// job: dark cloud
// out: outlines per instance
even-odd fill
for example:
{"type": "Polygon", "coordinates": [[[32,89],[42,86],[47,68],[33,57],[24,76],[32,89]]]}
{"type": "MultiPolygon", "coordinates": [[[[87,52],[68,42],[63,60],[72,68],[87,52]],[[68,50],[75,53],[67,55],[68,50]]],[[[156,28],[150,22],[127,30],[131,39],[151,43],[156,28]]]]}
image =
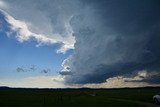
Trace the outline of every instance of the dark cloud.
{"type": "Polygon", "coordinates": [[[36,72],[40,71],[40,73],[47,73],[51,72],[51,69],[45,68],[47,69],[42,69],[42,70],[37,67],[38,66],[32,65],[31,66],[25,67],[24,66],[18,67],[16,69],[17,72],[31,72],[38,71],[36,72]]]}
{"type": "Polygon", "coordinates": [[[47,69],[40,69],[36,66],[34,65],[32,65],[28,67],[17,67],[16,71],[19,72],[32,72],[36,71],[40,73],[45,73],[46,74],[52,71],[50,70],[52,69],[45,68],[47,69]]]}
{"type": "Polygon", "coordinates": [[[32,71],[38,70],[36,69],[38,68],[34,65],[32,65],[32,66],[28,68],[32,71]]]}
{"type": "Polygon", "coordinates": [[[70,71],[62,71],[58,73],[61,75],[72,75],[72,72],[70,71]]]}
{"type": "Polygon", "coordinates": [[[45,68],[47,69],[40,69],[36,66],[34,65],[32,65],[28,67],[17,67],[16,71],[19,72],[32,72],[36,71],[40,73],[45,73],[46,74],[52,71],[50,70],[52,69],[45,68]]]}
{"type": "Polygon", "coordinates": [[[159,84],[160,82],[160,72],[156,72],[154,71],[152,72],[146,72],[146,75],[137,75],[139,76],[136,76],[140,78],[137,80],[132,79],[134,80],[125,80],[125,82],[145,82],[151,84],[159,84]]]}
{"type": "Polygon", "coordinates": [[[16,71],[19,72],[25,72],[26,70],[22,67],[17,67],[16,71]]]}
{"type": "Polygon", "coordinates": [[[31,71],[32,72],[37,70],[37,67],[34,65],[32,65],[28,67],[22,67],[24,66],[18,67],[17,67],[16,71],[19,72],[30,72],[31,71]]]}
{"type": "Polygon", "coordinates": [[[52,71],[49,69],[44,69],[40,72],[43,73],[48,73],[52,71]]]}
{"type": "MultiPolygon", "coordinates": [[[[109,0],[95,1],[86,0],[88,1],[83,1],[85,5],[84,11],[72,17],[70,23],[73,29],[75,38],[76,38],[75,51],[71,58],[66,61],[66,63],[69,63],[70,71],[73,72],[73,75],[66,76],[66,83],[76,83],[80,84],[91,83],[98,83],[105,82],[109,78],[121,75],[131,74],[140,70],[146,70],[149,72],[154,72],[152,71],[160,72],[160,11],[160,0],[129,0],[131,1],[125,0],[109,0]]],[[[145,81],[154,80],[153,83],[159,78],[155,76],[142,80],[145,81]]]]}
{"type": "Polygon", "coordinates": [[[136,81],[139,82],[146,82],[150,84],[159,84],[160,82],[160,75],[158,76],[153,76],[149,78],[146,78],[142,80],[136,81]]]}

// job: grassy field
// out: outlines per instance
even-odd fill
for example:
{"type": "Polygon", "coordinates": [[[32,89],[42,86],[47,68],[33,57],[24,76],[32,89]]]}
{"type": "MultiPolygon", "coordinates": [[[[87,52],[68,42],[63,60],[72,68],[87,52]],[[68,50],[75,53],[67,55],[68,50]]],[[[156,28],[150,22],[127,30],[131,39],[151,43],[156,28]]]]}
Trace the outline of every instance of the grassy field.
{"type": "Polygon", "coordinates": [[[144,107],[147,105],[148,107],[150,106],[146,104],[153,103],[152,100],[153,95],[158,93],[160,92],[160,88],[144,88],[140,89],[122,89],[102,90],[91,90],[87,89],[73,90],[40,90],[20,89],[6,89],[0,90],[0,107],[144,107]]]}

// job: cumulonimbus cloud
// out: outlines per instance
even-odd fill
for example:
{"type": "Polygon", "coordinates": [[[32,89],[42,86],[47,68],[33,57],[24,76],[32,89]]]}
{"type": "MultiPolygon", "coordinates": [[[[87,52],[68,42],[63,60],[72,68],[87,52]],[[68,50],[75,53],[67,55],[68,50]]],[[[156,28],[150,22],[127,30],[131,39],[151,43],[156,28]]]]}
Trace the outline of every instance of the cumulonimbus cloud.
{"type": "MultiPolygon", "coordinates": [[[[135,72],[143,70],[146,70],[146,72],[160,72],[160,35],[159,37],[160,29],[160,1],[158,0],[135,0],[131,1],[123,0],[103,0],[99,1],[95,0],[72,0],[68,1],[64,0],[59,1],[53,0],[31,0],[24,1],[20,0],[0,0],[7,4],[3,6],[0,5],[3,10],[9,14],[16,23],[22,23],[19,28],[24,27],[21,30],[26,27],[30,33],[31,32],[32,37],[39,41],[40,38],[40,42],[45,43],[40,37],[48,38],[46,43],[50,39],[55,41],[52,43],[62,43],[63,45],[59,52],[64,52],[68,49],[74,48],[74,53],[64,61],[62,65],[65,68],[61,71],[67,71],[67,73],[71,73],[73,75],[65,75],[65,82],[71,84],[103,83],[108,79],[123,75],[127,76],[131,75],[135,72]],[[15,5],[18,3],[20,5],[15,5]]],[[[7,20],[12,25],[13,29],[15,27],[13,21],[7,20]]],[[[17,37],[21,37],[20,35],[17,37]]]]}
{"type": "MultiPolygon", "coordinates": [[[[126,76],[133,75],[133,73],[141,70],[145,70],[148,72],[160,72],[160,38],[159,34],[160,24],[160,12],[159,14],[160,7],[160,3],[158,0],[152,1],[151,0],[145,1],[146,0],[138,1],[139,0],[132,1],[128,1],[124,0],[120,1],[116,0],[112,1],[111,0],[105,1],[106,0],[98,1],[89,1],[89,0],[85,2],[86,6],[83,12],[75,16],[71,19],[70,23],[73,29],[76,40],[74,54],[70,58],[65,61],[63,65],[70,67],[70,71],[74,74],[66,76],[66,83],[76,84],[97,83],[102,83],[106,81],[106,79],[111,78],[118,76],[124,75],[126,76]]],[[[147,81],[143,80],[148,83],[151,78],[147,78],[147,81]]]]}

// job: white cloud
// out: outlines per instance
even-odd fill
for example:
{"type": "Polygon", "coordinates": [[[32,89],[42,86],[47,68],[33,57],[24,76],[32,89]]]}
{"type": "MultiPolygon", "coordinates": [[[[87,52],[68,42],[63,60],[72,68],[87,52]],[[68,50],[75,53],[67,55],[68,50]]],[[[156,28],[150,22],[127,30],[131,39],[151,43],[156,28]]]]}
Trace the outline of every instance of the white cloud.
{"type": "Polygon", "coordinates": [[[1,86],[18,87],[33,88],[63,88],[67,87],[63,82],[64,80],[62,76],[32,76],[34,77],[29,77],[18,79],[13,79],[12,77],[12,80],[6,79],[1,80],[2,83],[1,86]]]}
{"type": "Polygon", "coordinates": [[[24,79],[25,82],[28,83],[28,86],[33,87],[46,88],[44,87],[51,88],[65,88],[66,87],[63,83],[64,80],[62,76],[38,76],[36,77],[29,77],[24,79]]]}
{"type": "MultiPolygon", "coordinates": [[[[37,41],[38,42],[37,46],[39,46],[47,44],[53,44],[57,43],[61,45],[60,49],[57,50],[57,53],[64,53],[68,50],[70,49],[74,49],[75,38],[73,37],[72,32],[73,34],[72,28],[69,23],[71,15],[72,14],[65,14],[60,12],[63,10],[57,9],[60,4],[58,6],[58,2],[53,1],[54,5],[55,6],[49,6],[43,11],[41,10],[44,4],[45,3],[49,3],[47,0],[46,2],[40,1],[35,1],[35,2],[30,0],[26,1],[21,1],[17,0],[10,2],[12,1],[7,0],[3,0],[1,1],[0,2],[0,8],[6,16],[6,19],[9,24],[10,24],[11,31],[12,32],[6,33],[11,35],[14,31],[16,33],[16,37],[19,42],[29,41],[27,40],[32,39],[33,39],[37,41]],[[8,5],[6,6],[1,6],[3,5],[8,5]],[[36,3],[35,4],[35,5],[32,4],[36,3]],[[18,2],[18,6],[17,4],[18,2]]],[[[69,11],[67,7],[63,7],[67,9],[66,12],[68,12],[69,11]]]]}
{"type": "MultiPolygon", "coordinates": [[[[72,33],[71,31],[69,34],[71,35],[65,35],[68,37],[66,38],[61,37],[61,35],[57,34],[52,35],[54,36],[47,36],[42,34],[38,34],[34,33],[29,30],[28,25],[27,23],[19,20],[14,19],[12,16],[6,15],[6,18],[7,22],[12,26],[10,26],[12,31],[16,32],[16,37],[18,41],[22,43],[22,42],[27,41],[32,38],[33,39],[34,39],[38,42],[37,46],[40,46],[46,44],[51,44],[60,43],[62,45],[60,49],[56,51],[58,52],[56,53],[64,53],[69,49],[73,49],[74,47],[74,38],[72,35],[71,37],[72,33]],[[57,38],[52,38],[55,37],[57,38]]],[[[71,29],[70,27],[69,31],[71,29]]]]}
{"type": "Polygon", "coordinates": [[[147,74],[143,73],[147,71],[142,70],[144,71],[139,71],[138,74],[132,77],[129,77],[119,76],[107,79],[106,82],[94,84],[87,84],[83,85],[83,87],[96,88],[118,88],[133,87],[139,87],[154,86],[159,86],[160,84],[153,84],[155,83],[151,84],[150,84],[146,82],[141,81],[143,82],[133,82],[136,81],[140,81],[142,80],[141,76],[143,75],[143,76],[147,74]]]}
{"type": "Polygon", "coordinates": [[[37,34],[30,31],[27,25],[28,24],[22,21],[18,20],[17,20],[12,17],[8,15],[5,16],[7,21],[11,26],[10,26],[12,31],[16,32],[17,35],[16,36],[19,42],[23,42],[28,40],[32,38],[36,39],[39,43],[45,43],[43,44],[47,43],[52,44],[52,43],[56,43],[56,40],[53,39],[41,34],[37,34]]]}

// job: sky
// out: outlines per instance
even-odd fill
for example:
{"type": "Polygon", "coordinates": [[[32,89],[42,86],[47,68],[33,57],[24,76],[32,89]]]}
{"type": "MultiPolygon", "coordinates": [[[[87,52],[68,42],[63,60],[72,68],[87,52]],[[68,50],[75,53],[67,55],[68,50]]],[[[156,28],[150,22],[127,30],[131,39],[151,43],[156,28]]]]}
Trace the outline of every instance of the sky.
{"type": "Polygon", "coordinates": [[[36,88],[69,88],[67,87],[76,88],[82,87],[97,88],[110,88],[133,87],[156,86],[160,86],[160,11],[160,0],[120,0],[71,0],[29,0],[25,1],[19,0],[0,0],[0,86],[36,88]]]}

